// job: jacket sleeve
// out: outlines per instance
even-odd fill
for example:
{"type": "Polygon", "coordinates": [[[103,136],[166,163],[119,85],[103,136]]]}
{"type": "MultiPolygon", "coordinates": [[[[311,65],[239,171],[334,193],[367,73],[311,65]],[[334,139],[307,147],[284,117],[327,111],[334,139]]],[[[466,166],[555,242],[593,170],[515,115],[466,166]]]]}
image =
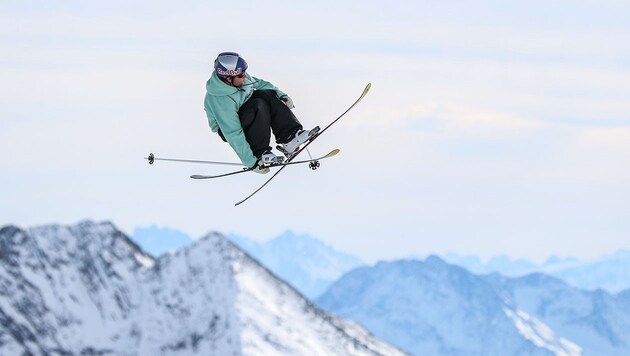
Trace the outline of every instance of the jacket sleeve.
{"type": "Polygon", "coordinates": [[[208,123],[211,129],[211,131],[216,133],[219,129],[218,124],[211,106],[212,98],[206,93],[204,101],[204,110],[205,110],[208,121],[208,123]]]}
{"type": "Polygon", "coordinates": [[[217,130],[220,128],[227,141],[237,154],[244,166],[251,167],[255,164],[257,160],[253,153],[249,144],[246,140],[237,111],[238,109],[237,104],[233,99],[228,96],[220,97],[209,96],[206,100],[206,110],[211,128],[214,132],[213,119],[217,125],[217,130]]]}
{"type": "Polygon", "coordinates": [[[279,98],[280,97],[287,95],[271,83],[259,78],[253,77],[252,78],[253,82],[254,80],[254,86],[253,84],[254,89],[258,90],[262,90],[269,89],[276,91],[276,92],[279,98]]]}

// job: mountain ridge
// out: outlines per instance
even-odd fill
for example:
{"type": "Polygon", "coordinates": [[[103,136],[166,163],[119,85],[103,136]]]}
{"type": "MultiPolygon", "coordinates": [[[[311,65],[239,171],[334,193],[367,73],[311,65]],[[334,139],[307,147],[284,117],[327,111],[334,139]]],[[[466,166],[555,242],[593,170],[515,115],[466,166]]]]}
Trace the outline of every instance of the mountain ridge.
{"type": "Polygon", "coordinates": [[[533,273],[523,277],[513,278],[499,274],[477,275],[462,267],[450,264],[432,254],[423,261],[410,259],[389,261],[355,269],[341,277],[326,293],[316,300],[320,306],[345,318],[356,320],[377,336],[401,348],[416,354],[429,355],[539,355],[552,354],[565,356],[587,354],[626,355],[630,352],[630,338],[625,331],[630,330],[630,290],[614,295],[602,290],[593,292],[575,288],[561,279],[541,273],[533,273]]]}
{"type": "MultiPolygon", "coordinates": [[[[338,251],[333,247],[307,234],[297,234],[289,230],[265,242],[260,242],[235,234],[230,234],[226,236],[253,257],[263,262],[268,268],[284,278],[309,298],[314,299],[323,293],[334,280],[353,268],[367,264],[359,258],[348,253],[338,251]],[[304,256],[304,248],[312,252],[310,256],[304,256]],[[322,266],[314,262],[326,262],[322,266]]],[[[630,288],[630,251],[620,249],[612,253],[590,260],[581,260],[574,257],[560,257],[552,254],[543,264],[538,264],[524,258],[513,259],[505,255],[495,255],[485,262],[475,255],[459,255],[455,253],[448,253],[439,257],[450,263],[461,266],[476,274],[486,274],[497,272],[510,277],[518,277],[537,272],[541,272],[558,277],[576,287],[589,290],[604,289],[612,293],[617,293],[630,288]]],[[[148,227],[134,229],[133,239],[146,251],[157,257],[162,253],[173,252],[178,248],[191,244],[194,240],[179,230],[166,227],[159,228],[153,225],[148,227]]]]}

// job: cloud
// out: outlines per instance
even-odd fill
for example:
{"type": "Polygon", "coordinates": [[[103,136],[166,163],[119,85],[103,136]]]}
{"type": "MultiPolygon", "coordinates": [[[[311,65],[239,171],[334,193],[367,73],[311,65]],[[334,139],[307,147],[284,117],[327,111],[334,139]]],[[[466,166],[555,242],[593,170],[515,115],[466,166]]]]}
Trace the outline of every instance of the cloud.
{"type": "MultiPolygon", "coordinates": [[[[629,150],[630,44],[627,2],[557,1],[512,2],[483,1],[475,3],[350,1],[243,3],[236,10],[201,1],[167,2],[42,2],[3,2],[0,13],[0,142],[3,194],[10,202],[0,215],[13,222],[28,224],[58,220],[71,223],[84,217],[114,219],[130,232],[136,224],[161,223],[202,234],[210,228],[270,236],[289,228],[321,235],[332,234],[349,246],[381,234],[411,238],[429,252],[438,244],[414,235],[438,236],[444,250],[451,244],[474,243],[490,249],[529,216],[537,222],[535,232],[544,237],[579,234],[583,246],[588,246],[588,235],[577,230],[589,216],[627,216],[618,200],[626,191],[630,168],[624,155],[629,150]],[[234,161],[233,151],[209,131],[201,103],[212,57],[223,50],[236,50],[247,57],[252,73],[272,82],[291,95],[296,104],[295,112],[306,126],[323,125],[339,115],[354,101],[368,81],[374,84],[369,96],[312,147],[314,152],[340,147],[341,155],[324,163],[316,175],[297,168],[288,170],[241,211],[229,208],[241,195],[258,186],[262,178],[247,176],[212,182],[190,182],[189,174],[220,172],[217,167],[165,164],[150,166],[142,159],[149,151],[165,157],[234,161]],[[310,205],[285,214],[293,226],[272,226],[260,211],[281,197],[297,196],[314,191],[310,205]],[[562,215],[564,201],[573,201],[571,214],[562,215]],[[328,208],[332,204],[349,214],[336,214],[328,208]],[[495,229],[497,211],[505,222],[495,229]],[[318,222],[323,218],[336,222],[326,226],[318,222]]],[[[409,239],[392,248],[410,249],[409,239]]],[[[589,231],[596,231],[602,224],[590,221],[589,231]]],[[[618,237],[628,230],[619,224],[618,237]]]]}

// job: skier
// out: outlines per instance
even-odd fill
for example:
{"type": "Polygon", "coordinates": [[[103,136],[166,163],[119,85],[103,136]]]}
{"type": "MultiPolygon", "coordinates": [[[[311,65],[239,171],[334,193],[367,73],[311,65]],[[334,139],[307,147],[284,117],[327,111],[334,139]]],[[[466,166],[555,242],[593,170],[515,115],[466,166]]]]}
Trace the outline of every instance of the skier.
{"type": "Polygon", "coordinates": [[[234,149],[243,164],[258,173],[269,173],[268,164],[283,162],[284,158],[273,153],[269,145],[272,131],[281,151],[287,156],[298,150],[317,130],[305,130],[291,110],[294,106],[292,99],[272,84],[247,74],[248,64],[238,53],[224,52],[219,54],[214,62],[214,70],[211,77],[207,82],[204,106],[211,130],[216,133],[234,149]]]}

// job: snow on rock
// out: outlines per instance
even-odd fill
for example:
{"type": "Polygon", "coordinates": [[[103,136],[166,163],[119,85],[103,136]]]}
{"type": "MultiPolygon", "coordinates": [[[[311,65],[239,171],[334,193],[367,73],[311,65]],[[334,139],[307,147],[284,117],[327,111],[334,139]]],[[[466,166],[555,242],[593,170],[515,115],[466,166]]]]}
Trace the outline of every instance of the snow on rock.
{"type": "Polygon", "coordinates": [[[486,277],[494,285],[499,293],[526,313],[548,325],[556,335],[576,343],[583,351],[585,355],[598,355],[621,356],[630,354],[630,308],[622,293],[615,295],[611,295],[602,290],[590,291],[578,289],[554,277],[538,273],[519,278],[504,278],[496,275],[486,277]]]}
{"type": "Polygon", "coordinates": [[[582,354],[582,349],[577,345],[563,338],[558,338],[548,326],[524,312],[520,310],[511,310],[506,308],[505,312],[508,317],[513,320],[515,325],[520,333],[527,339],[532,341],[536,346],[547,349],[553,352],[558,356],[570,356],[582,354]]]}

